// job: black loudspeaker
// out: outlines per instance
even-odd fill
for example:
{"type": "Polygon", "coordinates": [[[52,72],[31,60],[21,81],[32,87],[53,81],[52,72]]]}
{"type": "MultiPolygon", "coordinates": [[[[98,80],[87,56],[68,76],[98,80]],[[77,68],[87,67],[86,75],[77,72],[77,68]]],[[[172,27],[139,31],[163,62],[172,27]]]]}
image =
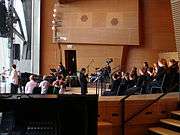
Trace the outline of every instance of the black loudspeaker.
{"type": "Polygon", "coordinates": [[[20,44],[13,44],[13,59],[20,60],[20,44]]]}
{"type": "Polygon", "coordinates": [[[6,37],[7,35],[7,30],[8,32],[7,28],[6,21],[7,14],[7,10],[5,6],[5,3],[2,1],[0,1],[0,37],[6,37]]]}
{"type": "Polygon", "coordinates": [[[58,95],[60,96],[54,95],[0,95],[0,135],[59,135],[97,135],[97,125],[98,95],[58,95]]]}

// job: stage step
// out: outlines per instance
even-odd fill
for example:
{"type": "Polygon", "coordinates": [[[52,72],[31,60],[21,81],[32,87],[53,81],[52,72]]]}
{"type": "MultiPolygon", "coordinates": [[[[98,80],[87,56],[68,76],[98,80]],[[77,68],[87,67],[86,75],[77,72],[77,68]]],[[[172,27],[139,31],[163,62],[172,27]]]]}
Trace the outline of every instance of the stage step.
{"type": "Polygon", "coordinates": [[[180,110],[176,111],[172,111],[171,114],[171,118],[173,119],[180,120],[180,110]]]}
{"type": "Polygon", "coordinates": [[[99,121],[101,122],[98,122],[98,127],[105,127],[103,126],[107,127],[112,126],[112,123],[103,121],[99,121]]]}
{"type": "Polygon", "coordinates": [[[98,135],[112,135],[112,123],[104,121],[99,121],[98,124],[98,135]]]}
{"type": "Polygon", "coordinates": [[[172,111],[170,117],[166,119],[161,119],[160,122],[160,126],[162,127],[157,127],[149,128],[149,132],[150,134],[148,135],[180,135],[180,118],[179,120],[180,116],[179,118],[180,114],[180,111],[179,110],[177,111],[172,111]]]}
{"type": "Polygon", "coordinates": [[[171,126],[173,126],[179,128],[180,128],[180,120],[170,119],[161,119],[160,122],[167,124],[171,126]]]}
{"type": "Polygon", "coordinates": [[[172,114],[180,116],[180,110],[176,111],[173,111],[171,112],[172,114]]]}
{"type": "Polygon", "coordinates": [[[165,128],[159,127],[155,127],[153,128],[149,128],[149,132],[150,131],[153,133],[160,135],[180,135],[180,133],[178,132],[173,131],[165,128]]]}

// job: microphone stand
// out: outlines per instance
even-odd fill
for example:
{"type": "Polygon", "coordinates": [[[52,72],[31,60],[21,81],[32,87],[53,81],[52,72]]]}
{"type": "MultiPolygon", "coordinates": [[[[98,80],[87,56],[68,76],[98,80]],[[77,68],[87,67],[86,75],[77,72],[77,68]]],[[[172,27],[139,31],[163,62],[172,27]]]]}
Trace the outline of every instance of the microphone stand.
{"type": "Polygon", "coordinates": [[[88,75],[89,73],[89,69],[90,65],[94,62],[94,60],[93,58],[87,66],[86,67],[88,75]]]}

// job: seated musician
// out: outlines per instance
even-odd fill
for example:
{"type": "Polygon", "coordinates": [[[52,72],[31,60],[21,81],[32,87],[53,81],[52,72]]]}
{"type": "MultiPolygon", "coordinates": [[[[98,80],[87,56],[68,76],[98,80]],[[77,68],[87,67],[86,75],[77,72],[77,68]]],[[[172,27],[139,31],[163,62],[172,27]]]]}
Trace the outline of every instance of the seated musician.
{"type": "Polygon", "coordinates": [[[163,79],[163,78],[166,73],[167,69],[167,61],[165,59],[162,59],[158,60],[158,68],[157,73],[155,78],[152,82],[148,84],[146,89],[147,91],[147,93],[149,93],[152,87],[156,86],[160,86],[163,82],[164,84],[163,79]]]}
{"type": "Polygon", "coordinates": [[[10,70],[6,70],[4,66],[0,75],[2,76],[2,82],[5,82],[7,77],[7,73],[6,72],[10,70]]]}
{"type": "Polygon", "coordinates": [[[143,64],[143,69],[145,73],[146,74],[149,68],[149,66],[148,62],[145,61],[143,64]]]}
{"type": "Polygon", "coordinates": [[[126,91],[128,87],[130,79],[129,78],[129,74],[130,73],[126,72],[127,73],[121,72],[121,80],[120,84],[118,88],[117,95],[125,95],[126,93],[126,91]]]}
{"type": "Polygon", "coordinates": [[[67,72],[65,67],[63,65],[61,61],[60,64],[59,64],[57,69],[57,73],[62,74],[64,78],[67,76],[67,72]]]}
{"type": "Polygon", "coordinates": [[[43,77],[43,81],[40,82],[39,86],[41,89],[41,94],[47,94],[47,93],[50,83],[46,80],[47,76],[45,74],[43,77]]]}
{"type": "Polygon", "coordinates": [[[158,70],[158,63],[153,63],[153,73],[154,75],[152,76],[156,77],[158,70]]]}
{"type": "Polygon", "coordinates": [[[59,75],[58,77],[57,75],[57,80],[53,82],[54,89],[53,94],[60,94],[64,93],[65,89],[65,81],[61,75],[59,75]]]}
{"type": "Polygon", "coordinates": [[[137,78],[138,77],[137,74],[137,68],[135,67],[133,67],[130,72],[129,76],[129,80],[127,88],[131,88],[132,87],[136,84],[137,78]]]}
{"type": "Polygon", "coordinates": [[[116,96],[117,94],[118,88],[121,82],[121,77],[119,73],[115,73],[113,76],[112,87],[111,86],[111,91],[105,91],[103,94],[103,96],[116,96]]]}
{"type": "Polygon", "coordinates": [[[37,82],[35,82],[35,78],[34,75],[31,75],[29,78],[30,81],[28,82],[27,83],[25,87],[25,94],[33,94],[33,89],[38,86],[37,82]]]}
{"type": "Polygon", "coordinates": [[[147,82],[148,78],[147,73],[146,75],[147,70],[144,68],[140,69],[139,70],[139,74],[140,74],[137,78],[137,80],[134,86],[128,89],[126,94],[137,92],[138,92],[142,89],[143,90],[145,86],[145,82],[147,82]]]}
{"type": "Polygon", "coordinates": [[[167,76],[166,80],[168,80],[168,83],[166,84],[167,90],[173,91],[177,91],[178,90],[179,76],[179,69],[178,62],[173,59],[169,59],[171,60],[168,62],[167,76]]]}
{"type": "Polygon", "coordinates": [[[148,76],[147,81],[149,82],[153,81],[153,80],[156,76],[157,73],[155,71],[153,67],[149,67],[147,71],[147,78],[148,76]]]}
{"type": "Polygon", "coordinates": [[[110,80],[111,68],[109,64],[108,63],[105,67],[104,73],[105,81],[105,82],[109,82],[110,80]]]}

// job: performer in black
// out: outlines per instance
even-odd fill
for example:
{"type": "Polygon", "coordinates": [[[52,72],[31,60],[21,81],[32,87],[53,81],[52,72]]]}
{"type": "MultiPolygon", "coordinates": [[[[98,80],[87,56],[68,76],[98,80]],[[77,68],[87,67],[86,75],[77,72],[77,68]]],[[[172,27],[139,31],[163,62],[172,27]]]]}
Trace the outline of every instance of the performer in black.
{"type": "Polygon", "coordinates": [[[87,80],[87,76],[84,74],[86,73],[86,69],[84,68],[82,68],[80,74],[80,80],[79,78],[80,82],[81,90],[81,94],[84,95],[88,93],[87,87],[88,81],[87,80]]]}
{"type": "Polygon", "coordinates": [[[62,74],[64,78],[67,76],[67,72],[65,67],[63,65],[61,61],[60,64],[58,66],[57,72],[60,74],[62,74]]]}

